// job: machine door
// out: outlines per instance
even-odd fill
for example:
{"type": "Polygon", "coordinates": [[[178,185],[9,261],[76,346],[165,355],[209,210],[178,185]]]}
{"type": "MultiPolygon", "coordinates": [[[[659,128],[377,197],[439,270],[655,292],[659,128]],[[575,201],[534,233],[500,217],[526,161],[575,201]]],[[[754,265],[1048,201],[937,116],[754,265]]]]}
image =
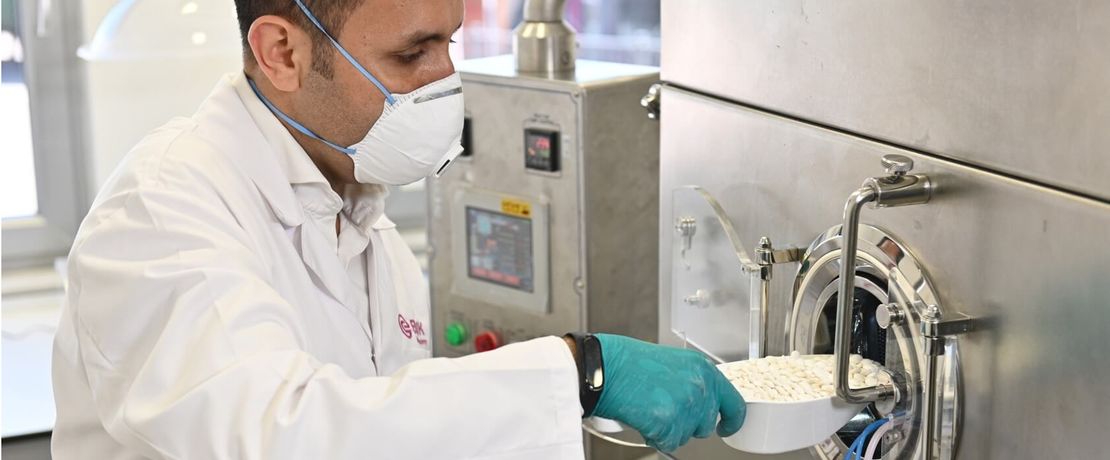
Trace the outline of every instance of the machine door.
{"type": "Polygon", "coordinates": [[[672,190],[674,231],[672,235],[671,306],[671,331],[691,346],[722,362],[741,360],[761,354],[761,287],[760,268],[741,243],[742,239],[716,199],[707,191],[697,186],[682,186],[672,190]]]}

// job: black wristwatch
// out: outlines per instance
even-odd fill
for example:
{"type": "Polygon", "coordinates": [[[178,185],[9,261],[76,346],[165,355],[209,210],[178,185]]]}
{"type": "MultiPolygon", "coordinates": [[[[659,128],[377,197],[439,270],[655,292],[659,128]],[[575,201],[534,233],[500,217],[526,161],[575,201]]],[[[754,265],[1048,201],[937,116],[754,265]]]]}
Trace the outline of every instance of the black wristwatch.
{"type": "Polygon", "coordinates": [[[571,338],[575,341],[577,354],[576,358],[579,377],[579,389],[580,401],[583,411],[583,417],[587,417],[592,415],[602,393],[604,385],[604,368],[602,350],[600,341],[594,335],[579,333],[568,333],[564,337],[571,338]]]}

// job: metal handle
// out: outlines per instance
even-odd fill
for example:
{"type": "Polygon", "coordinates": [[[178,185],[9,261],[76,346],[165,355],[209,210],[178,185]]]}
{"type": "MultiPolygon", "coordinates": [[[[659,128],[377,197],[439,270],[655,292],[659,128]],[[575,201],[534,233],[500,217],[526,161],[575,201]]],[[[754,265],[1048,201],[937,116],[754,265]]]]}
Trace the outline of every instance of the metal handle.
{"type": "Polygon", "coordinates": [[[879,208],[927,203],[931,197],[932,185],[928,177],[923,175],[906,175],[913,168],[913,160],[902,155],[887,155],[882,158],[882,163],[890,175],[886,177],[872,178],[865,181],[862,187],[851,194],[844,208],[842,232],[843,247],[841,256],[834,352],[836,394],[849,403],[864,403],[892,397],[895,393],[893,385],[879,385],[857,389],[850,388],[848,371],[851,346],[851,325],[855,283],[856,261],[860,214],[864,205],[869,204],[879,208]]]}
{"type": "Polygon", "coordinates": [[[837,395],[849,403],[862,403],[875,401],[893,396],[895,391],[892,385],[879,385],[853,390],[849,385],[849,368],[852,312],[855,282],[855,258],[858,245],[858,233],[860,213],[864,205],[877,199],[878,193],[870,187],[863,187],[854,192],[850,197],[845,207],[842,231],[843,247],[841,257],[838,298],[838,303],[834,357],[835,363],[835,382],[837,395]]]}

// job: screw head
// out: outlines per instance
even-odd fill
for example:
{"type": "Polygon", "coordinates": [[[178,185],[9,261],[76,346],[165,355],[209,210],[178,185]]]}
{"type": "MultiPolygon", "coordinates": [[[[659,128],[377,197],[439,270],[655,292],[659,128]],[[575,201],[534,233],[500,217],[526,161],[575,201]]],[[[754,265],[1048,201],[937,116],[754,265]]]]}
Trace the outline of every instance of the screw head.
{"type": "Polygon", "coordinates": [[[914,163],[912,159],[904,155],[896,154],[889,154],[883,156],[881,161],[883,166],[888,174],[896,176],[903,176],[912,170],[914,166],[914,163]]]}

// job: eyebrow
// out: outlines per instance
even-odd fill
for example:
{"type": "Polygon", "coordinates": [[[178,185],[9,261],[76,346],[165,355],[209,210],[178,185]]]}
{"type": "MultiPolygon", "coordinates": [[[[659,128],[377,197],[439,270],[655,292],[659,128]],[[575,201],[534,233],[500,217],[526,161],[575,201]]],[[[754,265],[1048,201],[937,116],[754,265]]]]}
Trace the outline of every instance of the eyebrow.
{"type": "Polygon", "coordinates": [[[440,32],[417,31],[407,34],[404,38],[404,44],[402,49],[408,49],[430,41],[441,41],[449,38],[463,26],[461,22],[450,35],[445,35],[440,32]]]}

